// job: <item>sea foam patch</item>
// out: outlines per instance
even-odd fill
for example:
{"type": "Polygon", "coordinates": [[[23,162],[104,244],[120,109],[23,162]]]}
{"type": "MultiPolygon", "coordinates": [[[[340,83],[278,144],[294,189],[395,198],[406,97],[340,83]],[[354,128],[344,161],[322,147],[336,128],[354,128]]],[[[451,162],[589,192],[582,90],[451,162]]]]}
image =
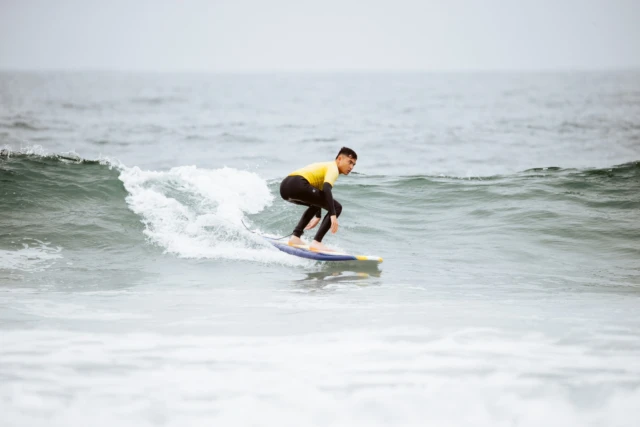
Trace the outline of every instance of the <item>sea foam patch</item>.
{"type": "Polygon", "coordinates": [[[144,171],[137,167],[127,168],[122,165],[120,178],[128,192],[127,203],[132,211],[140,215],[145,226],[145,233],[151,240],[169,252],[185,258],[213,258],[292,263],[287,257],[275,252],[260,239],[246,230],[243,224],[244,214],[258,214],[274,200],[264,179],[253,173],[226,167],[219,169],[202,169],[195,166],[182,166],[173,168],[168,171],[144,171]]]}
{"type": "Polygon", "coordinates": [[[8,379],[0,384],[0,406],[9,425],[44,425],[85,426],[106,408],[102,425],[267,425],[290,426],[503,426],[610,426],[631,427],[637,425],[638,373],[631,355],[596,354],[583,345],[563,345],[539,335],[506,335],[500,331],[460,330],[452,334],[421,329],[384,328],[295,335],[203,335],[147,333],[112,334],[50,329],[43,331],[6,331],[6,345],[0,348],[0,373],[8,379]],[[590,388],[597,390],[592,399],[584,398],[590,388]],[[601,373],[585,380],[590,369],[601,373]],[[610,369],[614,362],[620,372],[610,369]]]}
{"type": "Polygon", "coordinates": [[[36,272],[43,271],[55,264],[56,260],[63,258],[62,253],[62,247],[58,246],[51,246],[50,242],[45,242],[35,239],[24,238],[21,243],[22,248],[15,250],[0,250],[0,268],[11,270],[19,270],[29,272],[36,272]]]}

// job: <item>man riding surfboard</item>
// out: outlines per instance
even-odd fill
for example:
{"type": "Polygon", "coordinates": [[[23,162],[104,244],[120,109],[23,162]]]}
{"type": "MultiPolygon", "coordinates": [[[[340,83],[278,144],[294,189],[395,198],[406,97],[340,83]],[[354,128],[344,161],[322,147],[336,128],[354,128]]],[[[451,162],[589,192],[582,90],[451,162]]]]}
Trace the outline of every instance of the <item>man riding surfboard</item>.
{"type": "Polygon", "coordinates": [[[335,234],[339,228],[338,218],[342,211],[342,205],[332,197],[332,187],[340,174],[348,175],[356,165],[357,155],[353,149],[342,147],[334,161],[314,163],[290,173],[282,182],[280,188],[281,197],[289,202],[307,207],[293,232],[289,241],[289,245],[307,245],[301,238],[303,231],[313,229],[320,221],[322,208],[328,211],[323,220],[312,242],[309,246],[311,250],[320,251],[330,251],[321,241],[329,229],[335,234]]]}

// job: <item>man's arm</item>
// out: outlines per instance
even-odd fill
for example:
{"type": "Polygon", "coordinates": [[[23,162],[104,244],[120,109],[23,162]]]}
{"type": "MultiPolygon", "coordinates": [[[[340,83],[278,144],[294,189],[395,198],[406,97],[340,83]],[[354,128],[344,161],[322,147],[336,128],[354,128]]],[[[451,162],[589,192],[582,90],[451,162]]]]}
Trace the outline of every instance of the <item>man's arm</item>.
{"type": "Polygon", "coordinates": [[[330,216],[335,216],[336,214],[333,198],[332,193],[332,186],[329,182],[324,182],[323,187],[323,192],[325,196],[325,200],[327,205],[330,216]]]}

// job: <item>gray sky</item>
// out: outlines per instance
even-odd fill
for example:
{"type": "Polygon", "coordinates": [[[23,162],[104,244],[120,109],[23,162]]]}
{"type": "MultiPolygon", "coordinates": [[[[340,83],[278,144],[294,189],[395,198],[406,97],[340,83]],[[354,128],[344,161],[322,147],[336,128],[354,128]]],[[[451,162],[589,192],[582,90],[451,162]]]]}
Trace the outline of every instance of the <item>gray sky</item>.
{"type": "Polygon", "coordinates": [[[0,0],[0,69],[81,69],[239,71],[286,70],[404,70],[587,69],[640,67],[640,0],[263,0],[0,0]]]}

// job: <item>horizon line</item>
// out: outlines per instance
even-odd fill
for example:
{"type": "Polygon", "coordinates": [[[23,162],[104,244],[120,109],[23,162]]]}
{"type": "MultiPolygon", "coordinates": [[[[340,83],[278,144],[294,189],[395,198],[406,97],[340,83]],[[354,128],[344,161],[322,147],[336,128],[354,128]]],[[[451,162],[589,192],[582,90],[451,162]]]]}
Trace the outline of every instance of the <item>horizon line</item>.
{"type": "Polygon", "coordinates": [[[217,75],[240,74],[356,74],[364,73],[379,74],[390,74],[394,73],[403,74],[433,74],[450,73],[454,74],[483,73],[556,73],[579,72],[619,72],[640,71],[640,65],[634,66],[579,67],[551,67],[529,68],[435,68],[431,69],[421,68],[330,68],[294,68],[230,69],[177,69],[159,68],[155,69],[139,68],[97,67],[44,67],[32,68],[28,67],[0,66],[0,72],[25,72],[29,73],[50,72],[91,72],[114,73],[149,74],[212,74],[217,75]]]}

